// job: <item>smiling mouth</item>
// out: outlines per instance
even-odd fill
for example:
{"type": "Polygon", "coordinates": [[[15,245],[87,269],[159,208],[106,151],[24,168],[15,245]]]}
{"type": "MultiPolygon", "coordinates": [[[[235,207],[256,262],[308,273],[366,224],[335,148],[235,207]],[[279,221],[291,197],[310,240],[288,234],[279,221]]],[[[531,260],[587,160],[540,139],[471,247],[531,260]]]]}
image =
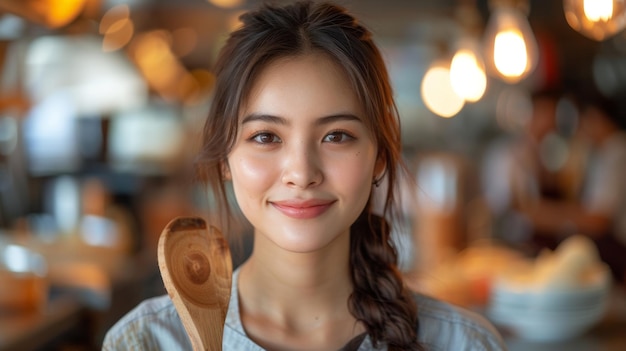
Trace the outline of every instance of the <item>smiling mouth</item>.
{"type": "Polygon", "coordinates": [[[324,213],[333,205],[335,201],[313,202],[271,202],[271,205],[285,215],[291,218],[300,219],[310,219],[318,217],[324,213]]]}

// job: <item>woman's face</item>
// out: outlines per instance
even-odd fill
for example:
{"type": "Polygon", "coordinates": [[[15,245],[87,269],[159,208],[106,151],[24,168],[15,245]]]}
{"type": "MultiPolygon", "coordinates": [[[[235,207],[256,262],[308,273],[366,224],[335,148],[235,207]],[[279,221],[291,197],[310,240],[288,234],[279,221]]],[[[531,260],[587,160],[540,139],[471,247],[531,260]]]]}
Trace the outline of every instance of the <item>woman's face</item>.
{"type": "Polygon", "coordinates": [[[239,117],[239,131],[236,142],[228,158],[228,168],[238,204],[246,217],[255,228],[255,232],[284,250],[295,252],[313,252],[327,246],[340,236],[349,235],[349,228],[364,208],[370,195],[373,176],[383,171],[384,163],[377,160],[377,145],[371,132],[364,123],[364,113],[346,75],[337,65],[321,54],[311,54],[303,56],[281,59],[267,66],[253,84],[250,96],[239,117]]]}

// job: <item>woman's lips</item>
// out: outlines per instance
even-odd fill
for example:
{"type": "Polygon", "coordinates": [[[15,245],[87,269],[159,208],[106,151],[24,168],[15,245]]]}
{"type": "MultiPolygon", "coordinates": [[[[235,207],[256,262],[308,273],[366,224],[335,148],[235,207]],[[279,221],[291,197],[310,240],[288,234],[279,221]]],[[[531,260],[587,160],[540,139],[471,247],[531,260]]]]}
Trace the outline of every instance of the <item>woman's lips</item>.
{"type": "Polygon", "coordinates": [[[298,200],[290,200],[286,201],[282,201],[270,202],[274,207],[286,216],[297,219],[310,219],[319,216],[325,212],[335,201],[321,200],[308,200],[304,201],[298,200]]]}

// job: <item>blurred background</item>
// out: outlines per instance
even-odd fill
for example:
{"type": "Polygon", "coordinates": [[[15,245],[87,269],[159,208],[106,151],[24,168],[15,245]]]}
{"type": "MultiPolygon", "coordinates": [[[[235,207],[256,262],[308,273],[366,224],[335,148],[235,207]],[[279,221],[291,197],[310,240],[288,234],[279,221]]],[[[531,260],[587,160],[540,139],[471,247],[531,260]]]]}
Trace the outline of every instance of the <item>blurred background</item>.
{"type": "MultiPolygon", "coordinates": [[[[401,215],[393,233],[408,286],[483,313],[501,328],[512,350],[626,350],[626,267],[626,31],[626,3],[622,0],[338,0],[372,29],[389,68],[402,122],[405,158],[410,172],[402,181],[401,215]]],[[[210,194],[193,181],[192,167],[199,140],[198,132],[209,109],[213,84],[212,65],[227,34],[239,25],[238,15],[262,3],[258,0],[0,0],[0,350],[99,350],[105,331],[140,300],[165,293],[156,262],[156,244],[162,229],[174,216],[211,216],[210,194]]],[[[249,248],[249,228],[242,224],[242,250],[235,249],[235,264],[242,262],[249,248]]]]}

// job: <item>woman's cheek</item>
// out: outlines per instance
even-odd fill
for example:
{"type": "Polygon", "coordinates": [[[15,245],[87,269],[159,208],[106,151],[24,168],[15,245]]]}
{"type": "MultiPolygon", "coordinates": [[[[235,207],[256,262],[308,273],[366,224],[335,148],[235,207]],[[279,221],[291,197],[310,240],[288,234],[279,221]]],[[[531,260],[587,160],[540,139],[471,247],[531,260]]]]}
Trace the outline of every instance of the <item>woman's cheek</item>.
{"type": "Polygon", "coordinates": [[[373,178],[373,174],[374,162],[370,161],[376,156],[373,152],[370,153],[360,153],[351,159],[344,159],[340,162],[335,162],[332,166],[326,167],[328,171],[327,179],[332,179],[338,184],[335,185],[341,189],[349,190],[349,193],[357,193],[362,194],[366,199],[369,195],[369,189],[370,191],[373,178]]]}
{"type": "Polygon", "coordinates": [[[275,172],[275,166],[272,167],[273,163],[260,157],[241,157],[239,158],[235,158],[231,164],[233,180],[233,184],[236,186],[242,186],[249,190],[254,190],[261,191],[269,185],[273,183],[272,177],[272,173],[275,172]]]}

